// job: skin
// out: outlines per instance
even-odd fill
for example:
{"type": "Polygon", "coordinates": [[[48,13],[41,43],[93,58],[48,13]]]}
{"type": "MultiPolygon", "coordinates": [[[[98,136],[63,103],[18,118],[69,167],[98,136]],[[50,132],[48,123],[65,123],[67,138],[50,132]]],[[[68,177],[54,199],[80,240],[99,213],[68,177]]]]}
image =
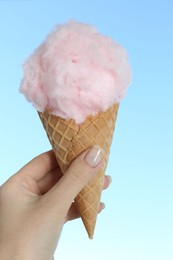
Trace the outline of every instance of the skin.
{"type": "MultiPolygon", "coordinates": [[[[95,166],[90,167],[85,160],[88,150],[80,155],[71,165],[63,176],[55,158],[53,151],[49,151],[36,157],[10,178],[0,187],[0,251],[1,259],[6,260],[52,260],[59,240],[64,223],[70,220],[76,219],[80,216],[73,202],[74,198],[97,173],[101,165],[101,161],[95,166]],[[64,190],[69,190],[65,194],[64,190]]],[[[110,176],[105,176],[103,187],[105,190],[109,185],[111,181],[110,176]]],[[[101,202],[98,213],[105,207],[101,202]]]]}

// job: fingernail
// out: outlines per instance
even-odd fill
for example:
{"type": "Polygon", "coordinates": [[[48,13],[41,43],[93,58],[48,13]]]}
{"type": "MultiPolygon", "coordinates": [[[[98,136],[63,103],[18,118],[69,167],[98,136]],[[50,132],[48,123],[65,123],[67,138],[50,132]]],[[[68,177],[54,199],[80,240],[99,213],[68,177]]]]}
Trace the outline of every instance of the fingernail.
{"type": "Polygon", "coordinates": [[[105,203],[101,202],[100,203],[98,209],[98,213],[100,213],[104,208],[105,210],[105,203]]]}
{"type": "Polygon", "coordinates": [[[107,175],[107,177],[109,181],[109,183],[112,183],[112,177],[109,175],[107,175]]]}
{"type": "Polygon", "coordinates": [[[89,166],[93,168],[97,167],[98,165],[101,161],[103,157],[104,153],[102,149],[98,146],[96,146],[96,145],[92,147],[86,155],[84,159],[85,159],[85,161],[88,165],[89,166]]]}
{"type": "Polygon", "coordinates": [[[102,209],[105,209],[105,203],[101,202],[100,205],[102,209]]]}

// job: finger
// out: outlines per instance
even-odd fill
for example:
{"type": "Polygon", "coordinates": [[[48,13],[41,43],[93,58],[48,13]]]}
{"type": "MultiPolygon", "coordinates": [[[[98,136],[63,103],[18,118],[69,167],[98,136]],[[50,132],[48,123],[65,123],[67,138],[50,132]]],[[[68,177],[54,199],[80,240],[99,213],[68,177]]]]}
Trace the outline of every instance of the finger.
{"type": "MultiPolygon", "coordinates": [[[[60,170],[59,168],[60,167],[54,169],[54,170],[50,172],[46,175],[37,183],[40,191],[42,193],[40,194],[44,194],[50,190],[60,179],[63,175],[60,170]]],[[[107,189],[112,181],[112,180],[111,176],[107,175],[104,177],[104,181],[103,188],[104,190],[107,189]]]]}
{"type": "Polygon", "coordinates": [[[35,181],[39,181],[41,179],[49,172],[58,167],[58,164],[55,156],[53,151],[51,149],[50,151],[43,153],[40,155],[31,160],[30,162],[21,169],[19,173],[26,174],[32,177],[35,181]]]}
{"type": "Polygon", "coordinates": [[[107,189],[110,185],[112,181],[112,180],[111,176],[107,175],[106,175],[104,179],[103,190],[107,189]]]}
{"type": "Polygon", "coordinates": [[[77,195],[86,185],[97,173],[99,169],[101,166],[101,161],[103,157],[103,152],[98,146],[94,146],[93,148],[88,150],[83,153],[75,160],[73,162],[66,172],[57,184],[47,193],[45,195],[43,198],[48,202],[48,206],[56,210],[56,206],[59,205],[58,206],[59,211],[61,206],[62,207],[62,211],[66,214],[72,202],[77,195]]]}
{"type": "Polygon", "coordinates": [[[42,179],[37,182],[37,184],[41,193],[41,194],[45,194],[47,192],[59,181],[63,174],[62,173],[59,167],[56,168],[52,171],[46,174],[42,179]]]}

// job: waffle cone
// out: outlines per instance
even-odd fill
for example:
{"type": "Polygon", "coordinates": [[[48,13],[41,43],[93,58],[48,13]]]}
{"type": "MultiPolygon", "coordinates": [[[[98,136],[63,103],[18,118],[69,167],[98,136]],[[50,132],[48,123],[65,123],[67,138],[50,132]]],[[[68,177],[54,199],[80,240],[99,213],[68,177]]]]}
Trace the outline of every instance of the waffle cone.
{"type": "Polygon", "coordinates": [[[104,112],[100,112],[95,116],[89,116],[81,125],[77,125],[74,120],[65,120],[61,118],[51,114],[45,111],[44,113],[39,112],[39,115],[46,132],[56,156],[59,165],[63,173],[65,172],[71,163],[76,157],[84,151],[91,147],[95,144],[99,145],[105,152],[102,165],[96,177],[90,181],[88,185],[81,191],[75,199],[76,206],[80,213],[84,224],[90,238],[92,238],[94,233],[100,200],[101,195],[103,186],[103,180],[108,160],[110,149],[111,144],[119,105],[115,104],[108,109],[104,112]]]}

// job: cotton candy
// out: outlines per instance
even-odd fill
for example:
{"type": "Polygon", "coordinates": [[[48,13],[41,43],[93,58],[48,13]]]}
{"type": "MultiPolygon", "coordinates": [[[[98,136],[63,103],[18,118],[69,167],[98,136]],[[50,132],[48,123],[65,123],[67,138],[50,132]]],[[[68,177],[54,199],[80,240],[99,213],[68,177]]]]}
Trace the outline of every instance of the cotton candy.
{"type": "Polygon", "coordinates": [[[95,27],[74,21],[71,21],[63,25],[59,25],[49,34],[47,38],[34,52],[27,60],[23,67],[23,77],[20,88],[20,92],[24,94],[29,101],[33,104],[38,111],[42,112],[46,110],[55,115],[65,119],[74,119],[77,124],[82,124],[88,115],[95,115],[99,112],[104,111],[114,104],[119,102],[124,96],[131,80],[131,70],[128,61],[127,54],[124,48],[110,38],[98,33],[95,27]]]}

